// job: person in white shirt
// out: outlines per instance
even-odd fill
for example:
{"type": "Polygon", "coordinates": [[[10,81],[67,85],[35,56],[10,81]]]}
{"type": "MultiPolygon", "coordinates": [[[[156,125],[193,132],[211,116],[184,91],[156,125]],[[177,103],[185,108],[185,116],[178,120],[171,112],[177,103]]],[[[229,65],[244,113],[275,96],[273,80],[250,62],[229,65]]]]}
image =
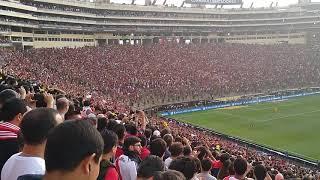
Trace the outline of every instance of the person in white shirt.
{"type": "Polygon", "coordinates": [[[139,156],[140,155],[142,146],[141,145],[141,141],[138,137],[132,136],[124,140],[123,151],[124,149],[124,154],[119,157],[116,161],[116,167],[120,173],[120,179],[125,180],[136,180],[137,178],[137,172],[139,165],[141,162],[141,160],[139,156]]]}
{"type": "Polygon", "coordinates": [[[1,174],[1,180],[17,180],[18,176],[29,174],[45,174],[45,167],[44,154],[46,143],[47,136],[50,130],[62,122],[62,118],[56,110],[49,108],[37,108],[27,113],[23,118],[21,122],[21,131],[24,141],[24,145],[21,153],[15,154],[8,159],[3,168],[1,174]]]}
{"type": "Polygon", "coordinates": [[[183,150],[184,148],[183,144],[179,142],[176,142],[172,144],[169,148],[169,150],[171,154],[171,156],[166,159],[164,163],[165,163],[165,166],[167,170],[173,160],[182,155],[183,154],[183,150]]]}
{"type": "Polygon", "coordinates": [[[201,180],[218,180],[215,177],[210,174],[211,168],[212,168],[212,164],[211,160],[207,159],[203,159],[202,161],[201,159],[201,165],[202,169],[201,173],[197,174],[198,179],[201,180]]]}

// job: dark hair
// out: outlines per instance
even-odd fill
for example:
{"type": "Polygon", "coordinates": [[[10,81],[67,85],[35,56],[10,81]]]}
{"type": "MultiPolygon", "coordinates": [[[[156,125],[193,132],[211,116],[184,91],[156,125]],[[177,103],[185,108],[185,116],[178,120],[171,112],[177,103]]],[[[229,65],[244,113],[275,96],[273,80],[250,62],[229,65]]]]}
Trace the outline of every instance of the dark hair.
{"type": "Polygon", "coordinates": [[[178,171],[174,170],[167,170],[167,171],[156,173],[156,174],[153,179],[154,180],[186,180],[186,179],[182,173],[178,171]]]}
{"type": "Polygon", "coordinates": [[[228,160],[230,159],[230,155],[228,153],[224,153],[222,154],[221,154],[219,158],[222,163],[223,163],[228,160]]]}
{"type": "Polygon", "coordinates": [[[192,160],[196,163],[197,173],[201,173],[202,168],[201,165],[201,161],[197,158],[192,158],[192,160]]]}
{"type": "Polygon", "coordinates": [[[239,175],[244,175],[247,169],[247,161],[245,159],[241,158],[237,158],[234,162],[234,169],[236,174],[239,175]]]}
{"type": "Polygon", "coordinates": [[[179,142],[183,143],[183,141],[181,137],[179,136],[178,136],[175,138],[175,142],[179,142]]]}
{"type": "Polygon", "coordinates": [[[152,134],[152,130],[150,129],[146,129],[144,133],[145,136],[147,136],[145,137],[149,139],[150,138],[152,134]]]}
{"type": "Polygon", "coordinates": [[[123,149],[125,151],[129,151],[129,147],[136,144],[137,143],[142,141],[137,137],[135,136],[131,136],[129,137],[124,140],[123,149]]]}
{"type": "Polygon", "coordinates": [[[159,138],[158,138],[154,140],[150,143],[150,153],[151,155],[155,155],[162,158],[165,152],[167,147],[166,143],[163,139],[159,138]]]}
{"type": "Polygon", "coordinates": [[[20,112],[23,115],[26,111],[27,113],[27,108],[25,103],[22,99],[16,98],[12,98],[8,100],[3,104],[3,105],[0,111],[0,115],[1,119],[2,120],[6,122],[12,121],[20,112]]]}
{"type": "MultiPolygon", "coordinates": [[[[184,156],[190,156],[192,152],[192,151],[191,147],[187,145],[188,146],[184,146],[183,153],[184,156]]],[[[180,141],[180,143],[181,143],[181,142],[180,141]]]]}
{"type": "Polygon", "coordinates": [[[172,161],[169,167],[169,169],[176,170],[184,174],[184,175],[188,180],[193,178],[195,174],[198,171],[196,163],[193,159],[192,157],[178,157],[178,158],[172,161]]]}
{"type": "Polygon", "coordinates": [[[212,169],[212,164],[210,160],[208,159],[205,159],[201,160],[201,166],[203,171],[210,171],[211,167],[212,169]]]}
{"type": "Polygon", "coordinates": [[[102,153],[104,144],[102,138],[100,134],[88,121],[76,120],[70,120],[72,121],[67,121],[59,125],[50,132],[48,136],[47,141],[45,152],[45,156],[46,170],[48,172],[57,170],[64,171],[71,171],[75,169],[81,162],[85,158],[95,153],[95,161],[98,163],[102,153]]]}
{"type": "Polygon", "coordinates": [[[171,130],[169,128],[165,128],[161,130],[160,135],[162,138],[167,134],[171,134],[171,130]]]}
{"type": "Polygon", "coordinates": [[[118,137],[117,136],[113,131],[105,130],[102,133],[101,131],[101,135],[104,141],[104,146],[103,153],[105,154],[109,153],[112,149],[113,147],[117,146],[118,141],[118,137]]]}
{"type": "Polygon", "coordinates": [[[208,153],[208,149],[204,146],[202,146],[198,148],[197,151],[201,153],[198,154],[198,158],[201,160],[205,158],[208,154],[207,151],[208,153]]]}
{"type": "Polygon", "coordinates": [[[147,140],[145,136],[144,135],[140,135],[138,136],[141,140],[141,145],[142,147],[146,147],[147,145],[147,140]]]}
{"type": "Polygon", "coordinates": [[[83,106],[90,106],[91,104],[89,100],[86,100],[83,102],[83,106]]]}
{"type": "Polygon", "coordinates": [[[114,130],[115,126],[118,124],[115,120],[111,120],[109,119],[108,123],[106,125],[106,129],[110,130],[114,130]]]}
{"type": "Polygon", "coordinates": [[[2,105],[8,100],[12,98],[19,98],[19,96],[17,92],[11,89],[6,89],[0,92],[0,104],[2,105]]]}
{"type": "Polygon", "coordinates": [[[220,179],[222,179],[232,174],[230,172],[231,165],[232,167],[232,163],[230,159],[224,161],[222,166],[219,171],[218,174],[217,178],[220,179]]]}
{"type": "Polygon", "coordinates": [[[36,107],[46,107],[47,105],[47,103],[45,101],[44,94],[40,93],[37,93],[33,95],[33,98],[36,102],[36,107]]]}
{"type": "Polygon", "coordinates": [[[124,138],[125,134],[125,129],[124,125],[121,124],[117,124],[117,126],[116,124],[112,130],[117,134],[118,138],[118,140],[122,140],[124,138]]]}
{"type": "Polygon", "coordinates": [[[59,124],[60,122],[57,121],[57,117],[58,113],[56,110],[49,108],[37,108],[27,113],[23,118],[21,122],[21,130],[25,144],[33,145],[37,145],[43,143],[47,138],[49,131],[59,124]]]}
{"type": "Polygon", "coordinates": [[[75,103],[71,101],[69,103],[69,107],[67,113],[65,115],[65,120],[70,120],[74,118],[72,117],[78,114],[80,114],[80,110],[79,113],[76,109],[75,103]]]}
{"type": "Polygon", "coordinates": [[[127,124],[125,126],[126,131],[130,134],[132,135],[136,135],[138,133],[138,129],[137,129],[136,125],[135,125],[131,123],[127,124]]]}
{"type": "Polygon", "coordinates": [[[97,120],[98,122],[97,126],[97,130],[100,132],[104,130],[105,129],[106,129],[107,122],[107,118],[103,117],[99,117],[97,120]]]}
{"type": "Polygon", "coordinates": [[[267,174],[267,169],[262,164],[258,164],[258,165],[254,167],[254,174],[257,180],[264,180],[267,174]]]}
{"type": "Polygon", "coordinates": [[[182,154],[184,149],[184,145],[183,147],[182,143],[178,142],[176,142],[172,144],[169,148],[169,150],[171,154],[171,156],[176,157],[182,154]]]}
{"type": "Polygon", "coordinates": [[[139,166],[138,171],[137,170],[138,177],[145,178],[149,178],[155,175],[156,172],[160,171],[164,171],[164,164],[163,160],[159,157],[158,156],[150,155],[144,160],[143,160],[139,166]]]}
{"type": "Polygon", "coordinates": [[[166,142],[168,147],[170,147],[173,141],[173,136],[170,134],[165,134],[163,137],[164,141],[166,142]]]}

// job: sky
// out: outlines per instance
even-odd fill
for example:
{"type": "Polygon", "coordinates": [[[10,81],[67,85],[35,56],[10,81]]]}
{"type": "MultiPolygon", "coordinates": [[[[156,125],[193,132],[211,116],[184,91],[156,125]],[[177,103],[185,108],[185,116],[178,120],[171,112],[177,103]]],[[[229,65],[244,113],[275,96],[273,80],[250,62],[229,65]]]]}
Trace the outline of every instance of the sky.
{"type": "MultiPolygon", "coordinates": [[[[298,2],[298,0],[243,0],[244,4],[243,8],[244,7],[250,7],[251,3],[254,2],[254,7],[269,7],[271,2],[274,2],[274,5],[277,1],[279,6],[287,6],[293,4],[297,4],[298,2]]],[[[167,0],[167,4],[174,4],[180,6],[183,0],[167,0]]],[[[130,4],[132,0],[111,0],[111,2],[118,3],[126,3],[130,4]]],[[[145,0],[136,0],[136,4],[143,4],[145,0]]],[[[164,0],[157,0],[157,4],[162,4],[164,0]]],[[[312,2],[320,2],[320,0],[312,0],[312,2]]],[[[238,7],[240,6],[235,6],[238,7]]],[[[230,7],[232,7],[231,5],[230,7]]]]}

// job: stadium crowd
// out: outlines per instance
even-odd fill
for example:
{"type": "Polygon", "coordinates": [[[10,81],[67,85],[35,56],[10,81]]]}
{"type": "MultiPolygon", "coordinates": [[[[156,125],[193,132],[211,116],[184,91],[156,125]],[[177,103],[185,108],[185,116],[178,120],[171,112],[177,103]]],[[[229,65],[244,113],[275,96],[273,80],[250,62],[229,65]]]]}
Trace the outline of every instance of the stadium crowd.
{"type": "Polygon", "coordinates": [[[188,125],[173,120],[156,117],[148,117],[143,111],[130,109],[124,102],[167,97],[178,99],[182,96],[198,96],[199,94],[216,93],[221,97],[234,93],[248,93],[266,91],[274,89],[309,86],[319,83],[319,62],[306,60],[303,47],[289,46],[267,46],[233,45],[199,46],[155,45],[153,46],[117,46],[93,48],[89,47],[74,49],[41,49],[24,52],[14,51],[1,51],[0,55],[4,72],[15,76],[2,75],[0,89],[0,163],[2,180],[67,179],[121,179],[125,180],[146,179],[178,179],[207,180],[273,179],[277,180],[294,178],[307,179],[319,179],[319,171],[315,168],[307,167],[285,159],[256,150],[196,129],[188,125]]]}
{"type": "Polygon", "coordinates": [[[256,93],[289,88],[294,88],[319,84],[320,66],[317,61],[307,61],[304,47],[284,45],[280,46],[246,45],[225,45],[204,45],[200,46],[186,45],[122,46],[113,46],[93,48],[87,47],[75,49],[49,49],[31,50],[27,52],[0,52],[9,62],[5,68],[8,72],[13,73],[24,79],[39,80],[48,84],[57,86],[75,95],[79,92],[94,92],[101,96],[107,94],[118,101],[127,102],[153,102],[182,101],[232,95],[256,93]]]}

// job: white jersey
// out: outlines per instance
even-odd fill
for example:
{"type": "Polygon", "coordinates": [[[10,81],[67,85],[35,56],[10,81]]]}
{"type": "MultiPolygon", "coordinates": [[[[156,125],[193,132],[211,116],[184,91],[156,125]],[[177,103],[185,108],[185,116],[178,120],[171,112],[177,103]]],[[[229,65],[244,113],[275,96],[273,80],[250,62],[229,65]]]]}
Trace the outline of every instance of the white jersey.
{"type": "Polygon", "coordinates": [[[6,162],[1,172],[1,180],[17,180],[18,177],[22,175],[31,174],[45,175],[45,160],[39,157],[29,157],[21,156],[21,152],[16,154],[12,155],[6,162]]]}

